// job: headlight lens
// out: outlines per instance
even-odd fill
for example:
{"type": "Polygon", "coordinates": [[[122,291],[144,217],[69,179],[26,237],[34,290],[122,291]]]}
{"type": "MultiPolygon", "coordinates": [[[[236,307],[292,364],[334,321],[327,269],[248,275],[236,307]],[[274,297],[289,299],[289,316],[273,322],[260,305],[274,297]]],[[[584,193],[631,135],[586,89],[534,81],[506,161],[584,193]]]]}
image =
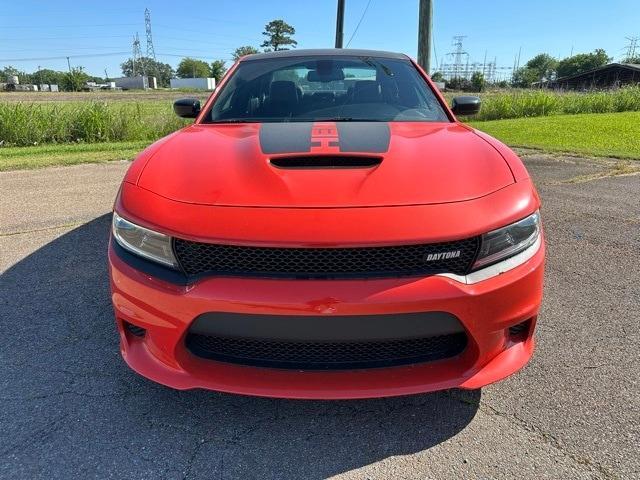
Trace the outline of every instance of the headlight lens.
{"type": "Polygon", "coordinates": [[[173,252],[171,241],[171,237],[148,229],[137,225],[121,217],[114,211],[113,216],[112,229],[113,235],[118,244],[127,250],[151,260],[173,268],[177,268],[178,264],[173,252]]]}
{"type": "Polygon", "coordinates": [[[480,251],[477,259],[473,266],[473,270],[477,270],[484,267],[509,257],[516,255],[534,244],[538,238],[540,231],[540,216],[538,210],[535,213],[519,221],[505,227],[487,233],[482,236],[480,251]]]}

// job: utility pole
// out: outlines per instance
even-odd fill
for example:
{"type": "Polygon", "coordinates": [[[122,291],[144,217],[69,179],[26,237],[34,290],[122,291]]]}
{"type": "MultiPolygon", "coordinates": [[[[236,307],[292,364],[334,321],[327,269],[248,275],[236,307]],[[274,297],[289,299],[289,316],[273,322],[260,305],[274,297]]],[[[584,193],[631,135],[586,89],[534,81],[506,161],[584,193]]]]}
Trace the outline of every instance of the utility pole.
{"type": "Polygon", "coordinates": [[[75,93],[75,84],[73,80],[72,73],[72,71],[70,63],[70,58],[68,55],[66,58],[67,60],[69,72],[69,77],[72,88],[72,89],[75,93]]]}
{"type": "Polygon", "coordinates": [[[337,8],[336,27],[335,48],[343,48],[344,24],[345,0],[338,0],[337,8]]]}
{"type": "Polygon", "coordinates": [[[430,74],[431,53],[432,19],[432,0],[420,0],[419,7],[419,26],[418,49],[418,64],[425,70],[427,74],[430,74]]]}

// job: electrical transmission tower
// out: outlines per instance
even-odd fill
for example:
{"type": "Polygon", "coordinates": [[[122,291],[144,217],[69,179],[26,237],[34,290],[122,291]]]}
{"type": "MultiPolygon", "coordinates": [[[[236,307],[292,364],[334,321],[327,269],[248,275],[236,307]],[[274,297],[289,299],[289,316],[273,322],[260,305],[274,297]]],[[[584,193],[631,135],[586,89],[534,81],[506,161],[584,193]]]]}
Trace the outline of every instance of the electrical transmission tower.
{"type": "Polygon", "coordinates": [[[136,66],[142,67],[141,68],[143,75],[146,75],[144,62],[140,60],[142,56],[141,53],[140,42],[139,37],[137,32],[133,38],[132,59],[132,76],[136,77],[136,66]]]}
{"type": "Polygon", "coordinates": [[[640,39],[639,37],[625,37],[625,39],[629,41],[629,43],[626,48],[627,48],[627,52],[626,61],[631,61],[631,60],[636,58],[636,54],[638,46],[638,42],[640,39]]]}
{"type": "MultiPolygon", "coordinates": [[[[452,47],[455,47],[455,51],[446,54],[453,57],[453,63],[452,67],[453,73],[453,77],[455,78],[459,77],[460,71],[463,67],[463,63],[462,58],[466,55],[467,65],[469,60],[469,55],[463,48],[463,40],[467,36],[459,35],[453,37],[452,47]]],[[[468,66],[464,69],[468,71],[468,66]]]]}
{"type": "Polygon", "coordinates": [[[146,57],[151,59],[156,60],[156,56],[153,44],[151,25],[151,20],[149,8],[145,8],[145,18],[146,40],[146,57]]]}
{"type": "MultiPolygon", "coordinates": [[[[160,78],[160,72],[158,69],[156,61],[156,56],[153,43],[151,25],[151,20],[149,8],[145,8],[145,19],[146,41],[146,57],[145,61],[153,60],[152,66],[153,74],[156,78],[160,78]]],[[[150,82],[150,88],[156,88],[155,83],[151,84],[150,82]]],[[[153,83],[153,79],[150,78],[149,81],[153,83]]]]}

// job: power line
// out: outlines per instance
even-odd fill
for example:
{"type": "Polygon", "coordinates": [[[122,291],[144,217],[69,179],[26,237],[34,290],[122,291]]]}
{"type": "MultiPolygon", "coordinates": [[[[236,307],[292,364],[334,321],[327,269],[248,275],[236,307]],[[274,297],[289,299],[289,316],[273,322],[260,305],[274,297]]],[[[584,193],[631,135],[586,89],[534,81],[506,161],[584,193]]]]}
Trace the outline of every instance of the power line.
{"type": "MultiPolygon", "coordinates": [[[[221,34],[216,32],[214,37],[222,37],[234,39],[239,39],[239,41],[251,43],[256,42],[262,42],[264,39],[250,38],[243,36],[235,35],[221,34]]],[[[185,32],[184,28],[177,28],[177,27],[164,24],[155,23],[156,27],[160,27],[161,29],[165,29],[177,31],[183,33],[185,32]]],[[[189,33],[198,33],[211,36],[212,32],[208,30],[206,31],[189,28],[189,33]]]]}
{"type": "Polygon", "coordinates": [[[67,28],[98,27],[126,26],[138,26],[138,23],[115,23],[111,24],[92,24],[58,25],[41,25],[37,26],[33,25],[8,26],[4,26],[0,27],[0,28],[5,29],[23,29],[34,28],[38,29],[55,28],[67,28]]]}
{"type": "Polygon", "coordinates": [[[49,60],[58,60],[70,58],[81,58],[104,57],[112,56],[127,55],[131,52],[123,52],[98,53],[90,54],[66,55],[58,56],[42,57],[22,58],[18,58],[0,59],[0,62],[15,62],[49,60]]]}
{"type": "MultiPolygon", "coordinates": [[[[27,62],[36,61],[59,60],[65,60],[69,58],[73,59],[82,58],[107,57],[112,56],[130,56],[133,51],[122,51],[118,52],[99,53],[89,54],[76,54],[42,57],[9,58],[4,59],[0,58],[0,62],[27,62]]],[[[181,58],[187,56],[197,59],[209,60],[214,58],[214,55],[204,56],[200,54],[193,55],[194,51],[188,52],[160,52],[156,53],[156,57],[179,57],[181,58]]],[[[234,59],[230,57],[221,59],[224,60],[230,61],[234,59]]]]}
{"type": "MultiPolygon", "coordinates": [[[[50,52],[63,52],[67,53],[71,50],[112,50],[120,47],[123,45],[97,46],[83,46],[67,45],[63,45],[53,48],[48,48],[47,51],[50,52]]],[[[28,52],[33,51],[37,52],[42,51],[41,46],[40,48],[18,49],[19,50],[10,49],[9,53],[28,52]]]]}
{"type": "MultiPolygon", "coordinates": [[[[189,53],[160,53],[160,52],[156,55],[163,57],[176,57],[181,58],[188,57],[201,60],[210,60],[214,58],[213,56],[199,56],[193,55],[189,53]]],[[[227,58],[222,58],[218,60],[230,61],[234,61],[235,59],[231,57],[227,58]]]]}
{"type": "Polygon", "coordinates": [[[351,42],[355,36],[365,16],[370,5],[372,0],[368,0],[368,1],[358,22],[353,33],[352,34],[348,42],[347,43],[346,48],[348,48],[351,42]]]}
{"type": "MultiPolygon", "coordinates": [[[[97,35],[93,35],[73,36],[66,36],[44,37],[33,37],[35,36],[23,37],[1,38],[0,37],[0,41],[9,41],[36,40],[62,40],[83,39],[88,38],[95,39],[97,35]]],[[[107,38],[130,38],[130,35],[100,35],[100,39],[107,38]]]]}

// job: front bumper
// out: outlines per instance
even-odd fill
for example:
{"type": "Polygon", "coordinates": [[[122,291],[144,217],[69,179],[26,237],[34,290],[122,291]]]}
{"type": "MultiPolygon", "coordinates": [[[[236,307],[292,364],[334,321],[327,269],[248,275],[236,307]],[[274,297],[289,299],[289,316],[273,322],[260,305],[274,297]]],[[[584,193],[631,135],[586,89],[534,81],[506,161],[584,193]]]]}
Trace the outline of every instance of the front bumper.
{"type": "Polygon", "coordinates": [[[534,255],[522,264],[497,276],[467,284],[460,279],[438,276],[418,278],[331,281],[222,278],[208,278],[191,285],[177,285],[165,282],[131,267],[110,246],[109,257],[113,305],[121,338],[121,354],[132,369],[156,382],[178,389],[202,388],[227,392],[271,397],[329,399],[381,397],[419,393],[456,387],[474,390],[503,378],[522,368],[531,357],[534,346],[533,333],[541,300],[545,248],[542,240],[534,255]],[[467,333],[468,343],[463,353],[448,359],[403,366],[354,370],[304,371],[244,366],[196,357],[185,346],[185,336],[194,319],[210,312],[226,312],[240,314],[332,316],[398,314],[417,312],[447,312],[458,318],[467,333]],[[147,330],[143,337],[136,336],[123,327],[124,321],[147,330]],[[508,328],[529,320],[525,334],[511,335],[508,328]]]}

